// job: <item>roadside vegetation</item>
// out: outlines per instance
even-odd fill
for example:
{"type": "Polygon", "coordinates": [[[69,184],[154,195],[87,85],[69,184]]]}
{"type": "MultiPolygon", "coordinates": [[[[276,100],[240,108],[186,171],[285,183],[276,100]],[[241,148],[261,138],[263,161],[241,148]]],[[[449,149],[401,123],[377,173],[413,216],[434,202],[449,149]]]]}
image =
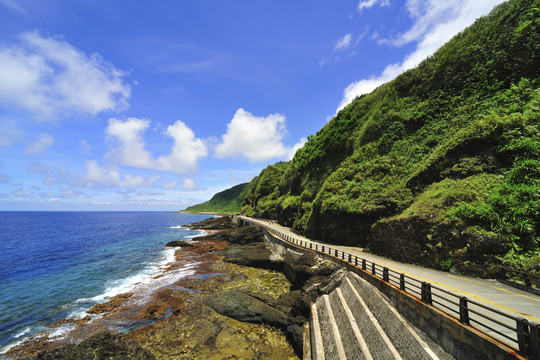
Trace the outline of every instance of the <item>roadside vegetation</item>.
{"type": "Polygon", "coordinates": [[[250,216],[274,219],[287,224],[310,237],[336,243],[355,245],[398,260],[414,262],[436,268],[493,277],[504,266],[516,269],[540,271],[540,0],[514,0],[499,5],[489,15],[479,19],[418,66],[372,92],[357,98],[342,110],[301,148],[290,162],[270,165],[251,182],[243,199],[242,212],[250,216]]]}

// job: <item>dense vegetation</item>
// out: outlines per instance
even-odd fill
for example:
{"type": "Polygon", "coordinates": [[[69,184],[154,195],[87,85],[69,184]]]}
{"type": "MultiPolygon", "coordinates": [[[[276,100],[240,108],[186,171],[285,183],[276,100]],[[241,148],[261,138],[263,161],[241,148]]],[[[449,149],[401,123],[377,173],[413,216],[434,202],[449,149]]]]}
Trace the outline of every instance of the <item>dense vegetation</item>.
{"type": "Polygon", "coordinates": [[[196,213],[210,212],[221,213],[239,213],[241,209],[244,197],[245,197],[248,191],[248,187],[249,183],[242,183],[231,188],[215,194],[209,201],[186,208],[183,212],[196,213]]]}
{"type": "Polygon", "coordinates": [[[277,219],[314,238],[366,247],[372,251],[401,260],[416,262],[439,268],[486,275],[492,274],[500,264],[526,269],[540,269],[540,0],[514,0],[496,7],[488,16],[482,17],[414,69],[408,71],[369,94],[359,97],[341,111],[300,149],[290,163],[280,163],[268,167],[251,183],[241,211],[252,216],[277,219]]]}

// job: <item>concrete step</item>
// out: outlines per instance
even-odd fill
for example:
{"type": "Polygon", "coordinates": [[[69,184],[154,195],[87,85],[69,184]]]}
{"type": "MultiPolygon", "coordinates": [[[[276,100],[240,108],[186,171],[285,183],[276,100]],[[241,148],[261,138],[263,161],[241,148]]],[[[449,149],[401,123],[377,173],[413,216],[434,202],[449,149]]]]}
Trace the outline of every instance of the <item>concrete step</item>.
{"type": "Polygon", "coordinates": [[[308,359],[317,360],[325,360],[324,350],[322,336],[320,324],[318,318],[318,312],[316,303],[311,305],[310,331],[310,335],[311,349],[308,359]]]}
{"type": "Polygon", "coordinates": [[[345,360],[346,358],[339,330],[337,326],[333,312],[329,302],[328,295],[324,295],[318,299],[316,303],[316,309],[319,323],[321,330],[321,337],[324,353],[324,358],[328,360],[335,359],[345,360]]]}
{"type": "Polygon", "coordinates": [[[351,359],[357,360],[404,359],[449,360],[453,358],[420,331],[415,328],[396,311],[389,300],[374,287],[354,273],[348,273],[343,282],[336,290],[329,295],[323,295],[312,306],[310,325],[311,358],[316,360],[351,359]]]}
{"type": "Polygon", "coordinates": [[[352,313],[339,288],[330,294],[328,298],[336,320],[336,325],[339,330],[346,358],[348,359],[363,360],[371,360],[373,359],[364,338],[352,313]]]}
{"type": "Polygon", "coordinates": [[[354,295],[355,291],[367,306],[379,325],[391,341],[394,347],[403,359],[448,360],[453,358],[442,349],[442,348],[427,337],[424,333],[417,329],[399,314],[388,299],[383,295],[374,287],[354,273],[349,272],[342,285],[349,296],[354,295]]]}
{"type": "Polygon", "coordinates": [[[402,359],[401,355],[394,346],[392,342],[381,326],[376,318],[371,311],[366,303],[361,297],[352,284],[348,283],[346,279],[340,287],[340,291],[345,301],[348,305],[359,327],[361,333],[365,339],[370,353],[374,360],[393,359],[402,359]]]}

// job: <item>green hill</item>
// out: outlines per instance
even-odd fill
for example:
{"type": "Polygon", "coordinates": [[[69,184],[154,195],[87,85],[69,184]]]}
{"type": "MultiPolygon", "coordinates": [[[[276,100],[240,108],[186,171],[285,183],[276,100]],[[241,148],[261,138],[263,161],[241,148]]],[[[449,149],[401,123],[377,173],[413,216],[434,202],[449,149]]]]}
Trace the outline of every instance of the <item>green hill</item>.
{"type": "Polygon", "coordinates": [[[242,183],[231,188],[215,194],[209,201],[186,208],[183,212],[196,213],[210,212],[221,213],[239,213],[241,209],[242,203],[247,192],[249,183],[242,183]]]}
{"type": "Polygon", "coordinates": [[[332,242],[367,247],[370,251],[403,261],[414,262],[442,269],[454,268],[461,272],[488,275],[495,273],[495,265],[503,264],[526,269],[540,269],[540,0],[515,0],[502,4],[459,34],[416,68],[408,71],[371,93],[357,98],[341,111],[300,149],[290,163],[268,166],[254,181],[245,197],[242,212],[252,216],[272,218],[288,224],[310,237],[332,242]]]}

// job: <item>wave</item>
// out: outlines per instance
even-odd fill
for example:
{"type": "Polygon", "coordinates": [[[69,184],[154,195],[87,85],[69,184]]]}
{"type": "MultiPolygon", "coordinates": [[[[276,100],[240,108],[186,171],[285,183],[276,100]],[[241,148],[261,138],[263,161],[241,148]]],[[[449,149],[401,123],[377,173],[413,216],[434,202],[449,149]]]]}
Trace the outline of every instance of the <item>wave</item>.
{"type": "MultiPolygon", "coordinates": [[[[186,264],[180,268],[172,270],[168,268],[175,260],[175,248],[163,248],[162,254],[158,260],[150,262],[140,271],[124,278],[109,280],[106,284],[105,290],[101,293],[95,296],[91,297],[80,298],[61,307],[67,311],[67,318],[80,319],[90,316],[91,318],[90,323],[103,315],[98,315],[88,314],[87,311],[91,306],[108,301],[110,298],[123,293],[132,292],[136,293],[129,299],[136,304],[142,304],[148,301],[154,292],[160,288],[170,285],[184,277],[195,274],[194,268],[200,264],[195,262],[186,264]]],[[[48,332],[48,337],[55,340],[61,339],[77,326],[74,324],[63,324],[52,331],[39,325],[27,327],[13,336],[14,342],[5,346],[0,349],[0,357],[12,348],[20,345],[36,334],[44,332],[48,332]]],[[[181,236],[188,240],[207,233],[205,230],[197,230],[181,236]]]]}

